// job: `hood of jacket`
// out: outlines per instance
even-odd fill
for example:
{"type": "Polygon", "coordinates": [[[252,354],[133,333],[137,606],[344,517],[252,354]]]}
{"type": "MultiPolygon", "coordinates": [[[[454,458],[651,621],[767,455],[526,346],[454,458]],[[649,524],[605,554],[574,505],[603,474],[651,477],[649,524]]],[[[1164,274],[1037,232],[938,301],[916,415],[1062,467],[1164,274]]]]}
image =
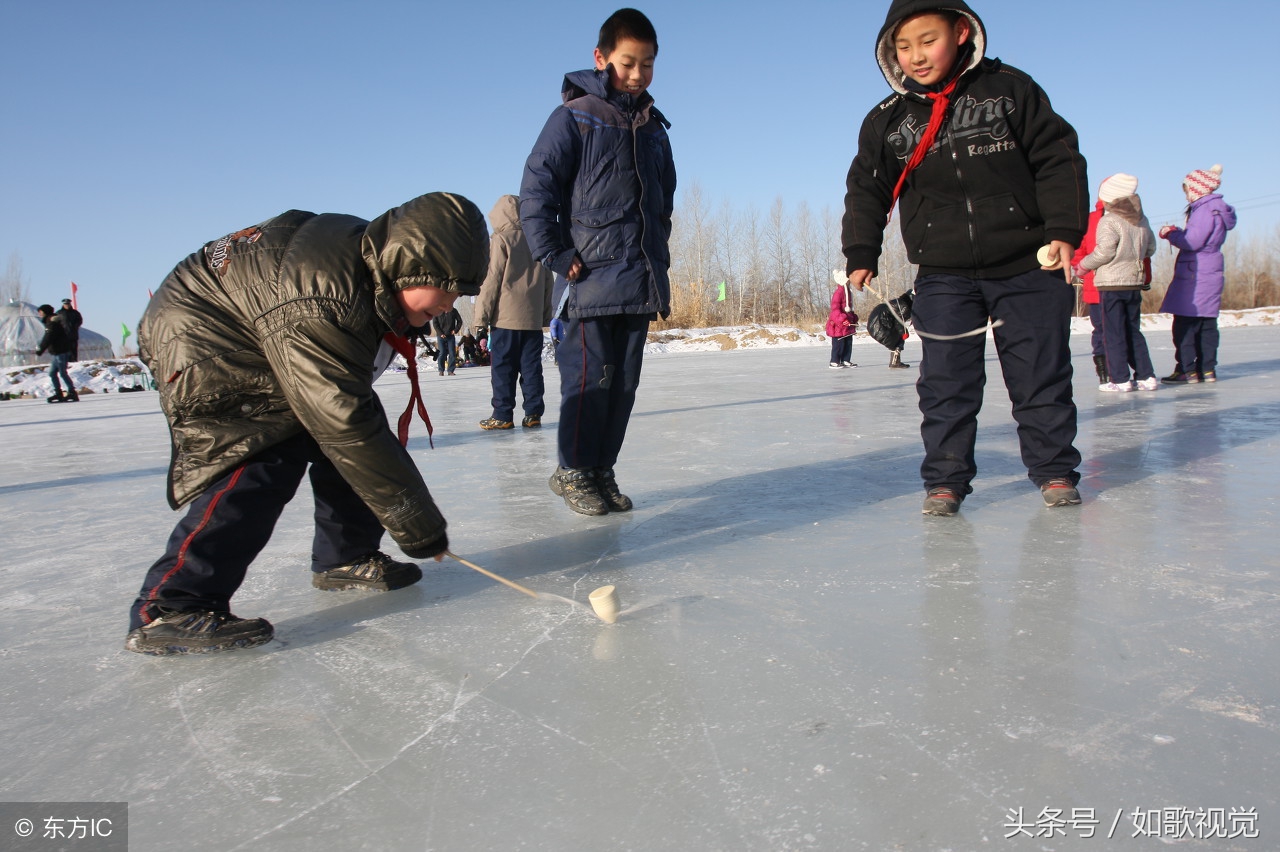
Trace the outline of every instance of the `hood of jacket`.
{"type": "Polygon", "coordinates": [[[962,0],[894,0],[876,40],[876,60],[891,88],[904,95],[908,90],[905,84],[905,75],[897,59],[894,34],[900,23],[910,16],[927,12],[949,11],[958,13],[967,18],[971,29],[970,42],[973,47],[966,66],[961,73],[977,67],[985,56],[986,40],[985,29],[978,15],[962,0]]]}
{"type": "Polygon", "coordinates": [[[373,278],[378,312],[391,328],[397,327],[390,319],[403,314],[393,299],[396,291],[419,286],[432,286],[461,295],[478,295],[488,267],[488,233],[483,214],[474,203],[462,196],[442,191],[420,196],[381,215],[367,225],[361,243],[362,255],[373,278]]]}
{"type": "Polygon", "coordinates": [[[652,108],[654,100],[647,89],[638,96],[609,89],[607,70],[584,69],[566,74],[562,85],[561,96],[564,104],[588,94],[597,96],[616,106],[625,113],[634,111],[650,109],[652,115],[662,122],[665,128],[669,128],[670,124],[656,108],[652,108]]]}
{"type": "Polygon", "coordinates": [[[519,198],[515,195],[508,194],[500,197],[489,213],[489,222],[495,235],[502,232],[520,229],[519,214],[519,198]]]}
{"type": "Polygon", "coordinates": [[[1105,205],[1106,212],[1114,214],[1133,224],[1138,225],[1145,221],[1140,197],[1135,194],[1117,199],[1110,203],[1105,205]]]}

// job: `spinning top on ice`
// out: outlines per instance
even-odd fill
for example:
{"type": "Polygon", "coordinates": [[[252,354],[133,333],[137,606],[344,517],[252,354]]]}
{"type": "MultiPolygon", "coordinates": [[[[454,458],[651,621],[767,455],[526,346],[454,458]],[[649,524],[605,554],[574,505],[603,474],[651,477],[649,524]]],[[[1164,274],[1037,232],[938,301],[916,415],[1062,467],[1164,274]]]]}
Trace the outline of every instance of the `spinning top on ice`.
{"type": "Polygon", "coordinates": [[[620,607],[620,601],[615,586],[607,585],[596,589],[590,593],[589,600],[594,611],[605,622],[611,624],[617,620],[620,607]]]}

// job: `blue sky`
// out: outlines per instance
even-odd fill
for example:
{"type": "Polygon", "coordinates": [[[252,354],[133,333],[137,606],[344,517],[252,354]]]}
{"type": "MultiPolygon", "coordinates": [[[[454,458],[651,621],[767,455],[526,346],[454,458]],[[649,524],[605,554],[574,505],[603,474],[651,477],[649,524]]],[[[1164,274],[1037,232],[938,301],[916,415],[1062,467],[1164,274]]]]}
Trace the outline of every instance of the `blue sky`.
{"type": "MultiPolygon", "coordinates": [[[[426,191],[465,193],[487,212],[500,194],[517,191],[524,158],[558,97],[563,72],[588,67],[599,25],[617,6],[591,2],[347,2],[89,2],[0,0],[5,46],[0,57],[0,271],[16,252],[35,300],[56,303],[76,280],[87,326],[119,341],[121,322],[133,329],[148,296],[176,263],[205,242],[291,208],[372,216],[426,191]]],[[[1013,0],[974,0],[989,33],[988,53],[1033,74],[1079,132],[1093,187],[1117,170],[1135,173],[1152,223],[1181,220],[1180,180],[1189,170],[1223,164],[1223,195],[1239,206],[1243,236],[1272,236],[1280,221],[1275,62],[1270,46],[1280,28],[1280,11],[1273,3],[1083,0],[1070,4],[1013,0]]],[[[889,90],[873,59],[873,44],[888,2],[657,2],[638,4],[658,28],[660,51],[652,93],[669,120],[681,185],[697,182],[710,203],[767,209],[774,200],[839,210],[861,118],[889,90]]]]}

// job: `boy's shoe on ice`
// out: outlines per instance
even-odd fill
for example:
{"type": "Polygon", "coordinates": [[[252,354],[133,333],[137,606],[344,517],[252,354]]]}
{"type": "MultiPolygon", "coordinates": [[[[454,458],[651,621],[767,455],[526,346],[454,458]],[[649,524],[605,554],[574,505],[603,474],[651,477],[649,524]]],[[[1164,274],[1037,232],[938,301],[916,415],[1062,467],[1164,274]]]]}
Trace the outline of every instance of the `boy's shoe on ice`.
{"type": "Polygon", "coordinates": [[[1201,379],[1198,373],[1187,371],[1189,372],[1176,372],[1162,379],[1162,383],[1177,384],[1191,384],[1200,383],[1201,379]]]}
{"type": "Polygon", "coordinates": [[[1123,393],[1135,391],[1137,387],[1134,382],[1130,380],[1122,383],[1108,382],[1099,386],[1099,390],[1103,392],[1114,392],[1123,393]]]}
{"type": "Polygon", "coordinates": [[[609,510],[608,505],[600,493],[598,484],[593,469],[569,469],[557,467],[548,481],[552,492],[563,498],[565,502],[573,511],[586,515],[606,515],[609,510]]]}
{"type": "Polygon", "coordinates": [[[844,368],[850,368],[858,366],[854,363],[846,360],[841,362],[840,366],[844,368]]]}
{"type": "Polygon", "coordinates": [[[273,626],[264,619],[241,619],[228,612],[219,612],[203,610],[168,612],[157,607],[159,615],[149,623],[129,632],[124,646],[126,650],[149,655],[174,655],[195,654],[254,647],[270,641],[274,634],[273,626]]]}
{"type": "Polygon", "coordinates": [[[491,417],[479,422],[480,427],[485,430],[510,430],[514,428],[513,421],[506,421],[491,417]]]}
{"type": "MultiPolygon", "coordinates": [[[[829,369],[841,369],[841,363],[833,361],[829,363],[829,369]]],[[[51,399],[50,401],[55,401],[51,399]]],[[[57,400],[58,401],[62,400],[57,400]]]]}
{"type": "Polygon", "coordinates": [[[600,494],[610,511],[617,512],[627,511],[633,508],[633,501],[621,493],[616,481],[614,470],[610,468],[595,468],[595,474],[600,494]]]}
{"type": "Polygon", "coordinates": [[[956,490],[946,486],[936,486],[928,490],[922,508],[922,514],[938,516],[951,516],[957,513],[964,496],[956,490]]]}
{"type": "Polygon", "coordinates": [[[1068,478],[1053,478],[1041,485],[1041,491],[1046,507],[1054,507],[1079,504],[1082,502],[1078,491],[1068,478]]]}
{"type": "Polygon", "coordinates": [[[1217,381],[1216,374],[1214,371],[1209,371],[1201,374],[1201,380],[1206,383],[1213,383],[1217,381]]]}
{"type": "Polygon", "coordinates": [[[522,423],[522,428],[541,428],[541,417],[538,415],[528,415],[523,418],[522,423]]]}
{"type": "Polygon", "coordinates": [[[340,590],[360,588],[388,591],[403,588],[418,582],[423,576],[418,564],[396,561],[386,554],[376,551],[351,563],[321,572],[313,572],[312,585],[321,590],[340,590]]]}
{"type": "Polygon", "coordinates": [[[1138,388],[1144,391],[1154,391],[1158,390],[1160,382],[1155,376],[1153,376],[1146,379],[1141,380],[1137,382],[1138,388]]]}

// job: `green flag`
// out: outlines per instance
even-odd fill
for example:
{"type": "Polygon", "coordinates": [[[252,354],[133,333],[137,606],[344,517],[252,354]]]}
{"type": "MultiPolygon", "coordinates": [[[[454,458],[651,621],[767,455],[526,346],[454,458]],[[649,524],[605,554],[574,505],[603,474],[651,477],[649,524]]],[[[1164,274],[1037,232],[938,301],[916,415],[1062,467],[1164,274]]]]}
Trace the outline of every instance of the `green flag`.
{"type": "Polygon", "coordinates": [[[126,324],[122,322],[122,345],[127,339],[131,334],[130,330],[126,324]]]}
{"type": "Polygon", "coordinates": [[[726,282],[723,281],[718,284],[718,295],[716,301],[721,302],[725,301],[726,297],[726,282]]]}

